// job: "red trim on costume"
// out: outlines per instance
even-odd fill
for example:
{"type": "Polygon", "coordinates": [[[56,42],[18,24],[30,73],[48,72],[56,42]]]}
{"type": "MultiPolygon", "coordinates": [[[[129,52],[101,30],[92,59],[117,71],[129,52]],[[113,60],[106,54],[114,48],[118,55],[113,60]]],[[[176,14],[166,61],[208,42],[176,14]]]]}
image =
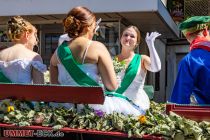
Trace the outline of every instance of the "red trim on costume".
{"type": "Polygon", "coordinates": [[[198,37],[194,39],[190,45],[190,51],[191,51],[195,49],[201,49],[205,50],[210,51],[210,46],[209,47],[210,44],[209,40],[208,40],[204,37],[198,37]],[[208,44],[209,44],[208,46],[206,43],[209,42],[208,44]]]}

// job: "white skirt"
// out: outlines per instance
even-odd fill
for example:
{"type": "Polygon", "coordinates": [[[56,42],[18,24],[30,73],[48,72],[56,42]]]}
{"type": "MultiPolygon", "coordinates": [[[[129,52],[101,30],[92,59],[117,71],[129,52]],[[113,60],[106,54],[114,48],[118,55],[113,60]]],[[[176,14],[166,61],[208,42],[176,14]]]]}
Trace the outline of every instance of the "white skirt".
{"type": "Polygon", "coordinates": [[[106,96],[105,101],[103,105],[97,104],[89,104],[89,106],[95,110],[100,110],[104,112],[106,112],[106,114],[112,114],[114,112],[123,113],[121,114],[128,115],[132,115],[136,116],[143,115],[145,114],[145,110],[144,110],[138,106],[137,106],[126,100],[122,98],[118,97],[112,97],[106,96]]]}
{"type": "MultiPolygon", "coordinates": [[[[146,110],[144,110],[138,106],[135,105],[125,99],[118,97],[111,96],[113,97],[106,96],[105,99],[104,104],[89,104],[89,107],[93,108],[95,110],[99,110],[106,113],[107,114],[112,114],[114,112],[123,113],[121,114],[128,115],[132,115],[136,116],[143,115],[145,114],[146,110]]],[[[56,107],[62,106],[66,108],[70,108],[75,107],[75,104],[71,103],[55,103],[51,102],[49,106],[56,107]]],[[[82,104],[77,104],[77,110],[80,112],[83,107],[84,109],[84,105],[82,104]]]]}

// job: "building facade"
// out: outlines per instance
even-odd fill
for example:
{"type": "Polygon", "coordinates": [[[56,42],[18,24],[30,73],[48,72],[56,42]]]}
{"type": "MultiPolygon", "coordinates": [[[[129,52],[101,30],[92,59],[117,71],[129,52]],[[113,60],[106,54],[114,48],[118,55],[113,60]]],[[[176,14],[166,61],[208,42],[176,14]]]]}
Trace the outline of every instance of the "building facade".
{"type": "MultiPolygon", "coordinates": [[[[156,41],[155,44],[156,48],[162,63],[162,68],[160,72],[156,73],[152,73],[148,72],[146,83],[154,86],[155,92],[154,101],[163,102],[167,101],[171,91],[176,74],[176,66],[178,61],[182,56],[183,53],[177,55],[180,51],[174,52],[177,47],[176,41],[171,44],[167,40],[176,40],[181,36],[176,24],[166,8],[166,0],[134,0],[130,1],[124,0],[62,0],[19,0],[18,2],[15,0],[1,0],[0,11],[0,30],[1,38],[0,47],[10,46],[11,44],[5,36],[6,24],[7,21],[11,16],[20,15],[27,19],[38,28],[39,41],[39,47],[35,49],[41,54],[45,64],[49,65],[50,58],[52,54],[58,46],[58,39],[61,34],[63,34],[62,20],[67,12],[75,6],[84,6],[89,8],[96,14],[97,18],[102,18],[102,22],[100,25],[99,35],[95,37],[95,39],[104,43],[112,56],[116,55],[120,52],[119,37],[123,28],[131,24],[137,26],[141,31],[141,42],[140,47],[135,51],[149,55],[147,46],[144,40],[146,32],[156,31],[162,34],[156,41]]],[[[186,51],[187,43],[183,47],[184,54],[186,51]]]]}

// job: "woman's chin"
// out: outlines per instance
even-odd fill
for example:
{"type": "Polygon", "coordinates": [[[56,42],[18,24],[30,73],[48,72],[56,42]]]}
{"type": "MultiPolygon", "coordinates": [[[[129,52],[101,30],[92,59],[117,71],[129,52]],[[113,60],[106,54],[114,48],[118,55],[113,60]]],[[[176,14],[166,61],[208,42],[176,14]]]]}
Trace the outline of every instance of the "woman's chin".
{"type": "Polygon", "coordinates": [[[123,44],[124,49],[125,48],[129,48],[131,46],[128,44],[123,44]]]}

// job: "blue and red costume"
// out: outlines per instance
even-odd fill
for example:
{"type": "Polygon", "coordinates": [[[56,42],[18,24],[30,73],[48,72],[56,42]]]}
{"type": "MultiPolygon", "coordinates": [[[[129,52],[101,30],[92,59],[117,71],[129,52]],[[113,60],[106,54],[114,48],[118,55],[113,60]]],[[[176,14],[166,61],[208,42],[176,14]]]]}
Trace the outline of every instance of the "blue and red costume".
{"type": "Polygon", "coordinates": [[[210,104],[210,41],[208,41],[204,38],[200,37],[198,37],[191,43],[190,48],[190,52],[183,58],[179,64],[178,72],[177,77],[172,93],[171,97],[170,102],[181,104],[190,104],[190,98],[192,94],[195,98],[198,104],[210,104]]]}

